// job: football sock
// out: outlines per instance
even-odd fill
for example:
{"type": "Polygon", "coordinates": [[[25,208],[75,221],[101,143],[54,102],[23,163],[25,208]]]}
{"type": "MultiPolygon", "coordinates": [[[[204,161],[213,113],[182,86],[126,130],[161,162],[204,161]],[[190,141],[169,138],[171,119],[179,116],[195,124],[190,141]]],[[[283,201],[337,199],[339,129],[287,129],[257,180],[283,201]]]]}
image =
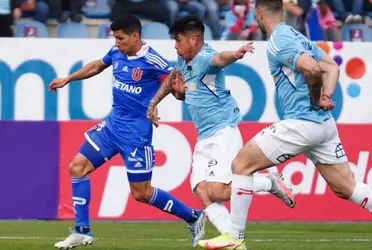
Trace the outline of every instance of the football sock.
{"type": "Polygon", "coordinates": [[[349,199],[349,200],[358,205],[361,206],[366,209],[370,212],[372,212],[372,187],[364,183],[358,182],[356,185],[356,186],[353,193],[349,199]]]}
{"type": "Polygon", "coordinates": [[[207,215],[209,220],[216,228],[221,234],[227,233],[229,230],[230,222],[231,224],[230,218],[230,214],[226,207],[221,203],[217,202],[214,202],[205,209],[206,215],[207,215]]]}
{"type": "Polygon", "coordinates": [[[259,192],[268,192],[270,191],[272,187],[272,183],[270,179],[266,177],[258,176],[254,176],[253,179],[253,189],[254,193],[259,192]]]}
{"type": "Polygon", "coordinates": [[[195,211],[189,207],[187,206],[167,192],[158,188],[153,188],[153,192],[149,202],[147,203],[163,211],[174,215],[180,218],[181,218],[188,223],[194,223],[199,218],[199,214],[195,211]]]}
{"type": "Polygon", "coordinates": [[[71,178],[72,185],[73,203],[74,210],[75,214],[75,231],[82,233],[87,233],[90,231],[89,212],[89,205],[91,197],[90,179],[88,175],[87,177],[77,178],[71,178]]]}
{"type": "Polygon", "coordinates": [[[230,236],[234,238],[239,240],[244,239],[244,235],[245,231],[248,212],[250,206],[252,201],[253,189],[253,176],[249,176],[239,175],[233,174],[232,180],[231,203],[231,226],[229,232],[230,236]]]}

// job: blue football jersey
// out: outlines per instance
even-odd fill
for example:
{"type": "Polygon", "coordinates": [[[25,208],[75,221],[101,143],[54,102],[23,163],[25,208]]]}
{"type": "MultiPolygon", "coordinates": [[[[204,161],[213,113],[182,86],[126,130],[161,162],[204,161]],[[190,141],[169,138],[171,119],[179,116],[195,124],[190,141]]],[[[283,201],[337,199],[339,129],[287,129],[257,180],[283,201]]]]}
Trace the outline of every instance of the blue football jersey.
{"type": "Polygon", "coordinates": [[[127,56],[121,53],[115,46],[103,57],[102,62],[106,65],[113,65],[113,110],[107,120],[106,125],[119,141],[128,145],[141,146],[151,145],[152,141],[152,134],[153,130],[152,123],[147,119],[146,114],[149,103],[160,87],[160,82],[169,74],[172,69],[168,61],[163,58],[154,50],[149,45],[144,45],[141,50],[137,53],[137,56],[127,56]]]}
{"type": "Polygon", "coordinates": [[[279,98],[282,111],[284,115],[284,119],[295,119],[306,120],[321,123],[326,121],[332,117],[331,112],[323,110],[319,107],[312,104],[310,99],[309,90],[304,75],[296,69],[296,64],[297,60],[302,53],[306,53],[314,58],[318,63],[325,54],[315,43],[310,41],[299,32],[284,23],[279,23],[274,29],[267,46],[267,54],[270,71],[274,79],[276,88],[276,93],[279,98]]]}
{"type": "Polygon", "coordinates": [[[193,122],[198,132],[198,140],[201,140],[211,136],[220,130],[228,126],[237,126],[241,120],[240,111],[235,100],[231,95],[230,91],[226,87],[223,69],[215,68],[212,65],[212,57],[218,53],[207,44],[205,44],[193,60],[187,64],[180,56],[174,69],[181,70],[182,74],[185,79],[187,85],[186,90],[186,103],[193,122]]]}

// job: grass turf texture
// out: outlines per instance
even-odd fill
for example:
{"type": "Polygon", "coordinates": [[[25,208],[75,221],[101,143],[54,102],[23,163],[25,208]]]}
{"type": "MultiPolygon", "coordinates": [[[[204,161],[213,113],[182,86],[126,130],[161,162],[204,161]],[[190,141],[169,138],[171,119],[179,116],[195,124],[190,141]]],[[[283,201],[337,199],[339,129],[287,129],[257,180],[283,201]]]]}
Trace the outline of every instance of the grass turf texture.
{"type": "MultiPolygon", "coordinates": [[[[326,250],[342,249],[346,250],[355,249],[361,250],[366,249],[372,249],[372,223],[347,223],[343,224],[329,223],[253,223],[248,225],[246,232],[247,247],[251,250],[273,249],[280,250],[298,249],[305,250],[309,249],[326,250]]],[[[184,223],[178,222],[101,222],[95,221],[91,224],[93,235],[98,239],[90,246],[76,248],[86,250],[103,250],[130,249],[134,250],[147,249],[155,250],[174,249],[180,250],[187,249],[192,249],[190,245],[190,235],[184,223]]],[[[54,244],[68,236],[68,227],[72,227],[73,222],[47,221],[0,221],[0,250],[36,250],[53,249],[54,244]]],[[[211,224],[206,224],[207,238],[219,235],[211,224]]]]}

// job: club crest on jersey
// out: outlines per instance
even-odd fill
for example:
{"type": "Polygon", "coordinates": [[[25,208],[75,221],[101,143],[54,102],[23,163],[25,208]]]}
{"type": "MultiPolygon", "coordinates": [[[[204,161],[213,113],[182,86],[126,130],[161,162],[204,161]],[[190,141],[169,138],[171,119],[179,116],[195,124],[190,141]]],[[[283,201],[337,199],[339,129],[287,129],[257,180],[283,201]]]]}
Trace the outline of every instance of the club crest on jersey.
{"type": "Polygon", "coordinates": [[[132,70],[132,79],[136,81],[140,81],[142,77],[143,73],[143,71],[139,69],[135,68],[132,70]]]}
{"type": "Polygon", "coordinates": [[[189,91],[193,91],[197,89],[195,88],[197,88],[195,83],[188,83],[186,86],[186,91],[188,92],[189,91]]]}

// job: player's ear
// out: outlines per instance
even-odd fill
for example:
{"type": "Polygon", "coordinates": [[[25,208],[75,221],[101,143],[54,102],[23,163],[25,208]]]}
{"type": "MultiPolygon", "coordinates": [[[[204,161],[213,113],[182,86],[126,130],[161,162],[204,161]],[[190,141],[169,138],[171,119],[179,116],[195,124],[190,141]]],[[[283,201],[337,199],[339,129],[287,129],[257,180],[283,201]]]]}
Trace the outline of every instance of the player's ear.
{"type": "Polygon", "coordinates": [[[197,44],[198,36],[195,34],[194,33],[191,37],[191,41],[193,46],[196,46],[197,44]]]}
{"type": "Polygon", "coordinates": [[[138,42],[136,41],[140,40],[140,36],[139,32],[135,31],[134,33],[133,31],[133,36],[135,41],[138,42]]]}

